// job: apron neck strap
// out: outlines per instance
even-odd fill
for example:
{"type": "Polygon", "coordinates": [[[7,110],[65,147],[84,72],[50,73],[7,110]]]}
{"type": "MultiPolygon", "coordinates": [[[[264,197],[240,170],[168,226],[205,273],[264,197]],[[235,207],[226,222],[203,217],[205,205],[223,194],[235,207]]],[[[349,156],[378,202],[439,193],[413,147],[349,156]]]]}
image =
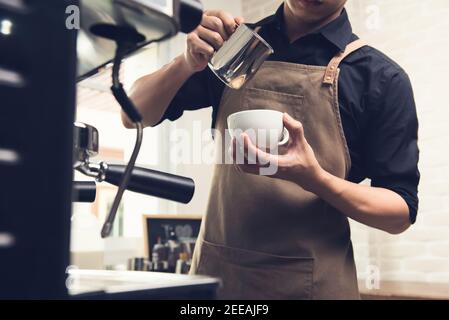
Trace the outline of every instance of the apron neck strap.
{"type": "Polygon", "coordinates": [[[323,83],[325,84],[332,85],[334,82],[337,75],[337,71],[340,64],[345,58],[354,52],[368,44],[364,40],[358,39],[348,44],[344,51],[339,53],[332,59],[327,67],[324,78],[323,83]]]}

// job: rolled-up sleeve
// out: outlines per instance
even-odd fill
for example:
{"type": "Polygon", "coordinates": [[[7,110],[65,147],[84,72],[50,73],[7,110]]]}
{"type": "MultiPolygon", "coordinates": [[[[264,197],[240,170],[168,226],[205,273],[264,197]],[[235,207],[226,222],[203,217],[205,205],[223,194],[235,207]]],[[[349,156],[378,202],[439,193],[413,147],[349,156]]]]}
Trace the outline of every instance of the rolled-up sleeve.
{"type": "Polygon", "coordinates": [[[184,111],[190,111],[210,107],[212,103],[209,92],[209,85],[207,80],[208,74],[206,69],[205,71],[197,73],[187,80],[177,93],[169,105],[160,122],[160,123],[166,120],[174,121],[178,119],[183,115],[184,111]]]}
{"type": "Polygon", "coordinates": [[[419,154],[418,143],[418,120],[412,86],[406,73],[399,69],[387,76],[384,82],[385,87],[378,91],[382,93],[378,106],[372,112],[370,122],[370,129],[366,139],[365,159],[368,171],[368,176],[372,182],[372,186],[385,188],[393,191],[400,195],[408,205],[411,224],[416,221],[418,206],[418,186],[420,178],[418,167],[419,154]]]}

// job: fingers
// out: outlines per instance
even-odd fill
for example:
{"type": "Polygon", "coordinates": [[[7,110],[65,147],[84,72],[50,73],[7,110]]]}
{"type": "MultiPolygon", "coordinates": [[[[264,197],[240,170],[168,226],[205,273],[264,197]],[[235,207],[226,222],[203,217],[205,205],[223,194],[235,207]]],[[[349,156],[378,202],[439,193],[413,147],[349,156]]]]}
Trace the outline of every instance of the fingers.
{"type": "Polygon", "coordinates": [[[229,36],[234,32],[237,27],[237,23],[232,15],[224,11],[218,10],[211,10],[205,12],[205,15],[211,17],[209,16],[215,17],[221,20],[223,26],[228,36],[229,36]]]}
{"type": "Polygon", "coordinates": [[[209,44],[203,40],[194,32],[190,33],[187,37],[187,41],[188,47],[191,52],[191,53],[198,54],[202,54],[207,57],[209,58],[213,55],[215,51],[213,47],[209,44]]]}
{"type": "Polygon", "coordinates": [[[232,143],[232,147],[231,145],[230,151],[232,155],[233,162],[237,171],[241,173],[247,173],[257,175],[259,175],[260,171],[260,166],[257,164],[249,164],[245,163],[244,158],[240,158],[236,155],[239,153],[237,150],[241,149],[240,150],[240,153],[243,153],[243,147],[239,148],[237,141],[234,137],[232,143]]]}
{"type": "Polygon", "coordinates": [[[291,140],[295,141],[299,141],[298,140],[302,141],[304,138],[304,129],[302,123],[298,121],[291,117],[288,113],[284,113],[283,121],[285,127],[289,132],[293,139],[291,140]]]}
{"type": "Polygon", "coordinates": [[[223,40],[226,41],[229,37],[229,35],[225,28],[223,21],[219,18],[215,16],[209,16],[205,14],[201,23],[201,26],[214,32],[215,32],[219,33],[223,40]]]}
{"type": "Polygon", "coordinates": [[[225,40],[223,38],[220,34],[220,33],[213,31],[202,26],[198,26],[197,33],[200,39],[204,40],[207,43],[213,46],[214,49],[217,50],[222,46],[225,40]]]}
{"type": "Polygon", "coordinates": [[[273,155],[262,150],[253,144],[251,140],[247,134],[244,132],[238,142],[234,137],[231,147],[229,151],[235,164],[243,164],[247,162],[248,165],[265,165],[273,162],[277,162],[277,156],[273,155]]]}
{"type": "Polygon", "coordinates": [[[273,155],[262,150],[252,143],[252,142],[248,135],[244,133],[238,140],[234,138],[230,150],[236,170],[242,173],[247,173],[257,175],[268,175],[276,177],[278,173],[278,169],[281,164],[284,165],[287,161],[284,156],[273,155]]]}
{"type": "Polygon", "coordinates": [[[234,19],[237,25],[240,25],[244,23],[244,18],[242,17],[237,17],[234,19]]]}
{"type": "Polygon", "coordinates": [[[204,12],[201,24],[195,31],[188,35],[187,41],[188,43],[188,49],[192,55],[199,54],[203,55],[207,58],[210,58],[216,50],[220,49],[224,43],[235,31],[238,26],[238,24],[243,22],[243,18],[239,17],[235,18],[227,12],[214,10],[204,12]]]}
{"type": "Polygon", "coordinates": [[[258,148],[254,145],[249,137],[245,132],[243,135],[242,133],[246,160],[247,158],[247,160],[251,161],[248,163],[253,164],[251,163],[256,163],[260,165],[265,165],[269,163],[272,163],[277,162],[277,156],[275,156],[264,151],[258,148]]]}
{"type": "Polygon", "coordinates": [[[231,146],[229,151],[230,151],[231,156],[233,160],[233,163],[237,163],[237,142],[235,138],[233,138],[231,146]]]}

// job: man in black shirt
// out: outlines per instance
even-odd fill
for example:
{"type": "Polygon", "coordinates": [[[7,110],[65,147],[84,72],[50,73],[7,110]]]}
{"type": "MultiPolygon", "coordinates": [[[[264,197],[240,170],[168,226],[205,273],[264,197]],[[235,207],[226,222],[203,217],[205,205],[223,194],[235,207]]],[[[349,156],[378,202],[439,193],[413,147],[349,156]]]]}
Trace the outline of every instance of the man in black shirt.
{"type": "MultiPolygon", "coordinates": [[[[338,99],[342,126],[350,156],[350,169],[346,180],[336,177],[321,168],[307,140],[307,134],[301,138],[301,123],[288,115],[284,117],[285,127],[299,130],[297,148],[290,150],[289,159],[278,157],[281,173],[274,177],[291,181],[318,196],[346,216],[369,226],[394,234],[403,233],[416,219],[418,204],[417,188],[419,181],[417,136],[418,124],[412,88],[407,75],[401,67],[377,50],[369,46],[364,46],[344,59],[339,66],[338,99]],[[366,178],[371,179],[371,187],[358,184],[366,178]]],[[[223,11],[210,11],[205,13],[201,26],[188,36],[186,52],[164,68],[137,81],[132,90],[132,98],[144,117],[146,125],[153,126],[166,119],[176,120],[187,110],[194,110],[213,106],[213,127],[215,127],[221,100],[225,87],[207,67],[207,63],[212,55],[234,31],[237,25],[243,22],[243,18],[235,18],[223,11]]],[[[268,60],[303,65],[327,66],[333,57],[358,38],[353,34],[347,13],[344,8],[346,1],[286,0],[275,14],[253,25],[260,28],[259,34],[273,47],[274,53],[268,60]]],[[[269,160],[271,156],[260,152],[245,138],[245,148],[269,160]]],[[[239,166],[245,172],[254,173],[253,167],[239,166]]],[[[129,121],[123,116],[124,125],[130,127],[129,121]]]]}

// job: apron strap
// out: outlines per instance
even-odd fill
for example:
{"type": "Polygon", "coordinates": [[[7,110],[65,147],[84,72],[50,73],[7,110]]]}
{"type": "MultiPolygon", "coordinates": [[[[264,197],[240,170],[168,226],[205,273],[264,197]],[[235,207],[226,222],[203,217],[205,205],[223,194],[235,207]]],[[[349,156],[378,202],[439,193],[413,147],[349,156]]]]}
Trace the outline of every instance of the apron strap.
{"type": "Polygon", "coordinates": [[[339,53],[332,59],[327,67],[324,78],[323,83],[325,84],[332,85],[334,82],[337,75],[337,71],[340,64],[345,58],[354,52],[368,44],[363,40],[359,39],[348,44],[344,51],[339,53]]]}

